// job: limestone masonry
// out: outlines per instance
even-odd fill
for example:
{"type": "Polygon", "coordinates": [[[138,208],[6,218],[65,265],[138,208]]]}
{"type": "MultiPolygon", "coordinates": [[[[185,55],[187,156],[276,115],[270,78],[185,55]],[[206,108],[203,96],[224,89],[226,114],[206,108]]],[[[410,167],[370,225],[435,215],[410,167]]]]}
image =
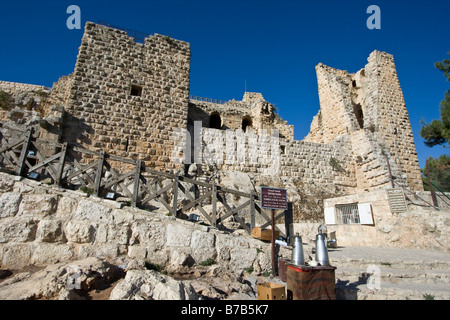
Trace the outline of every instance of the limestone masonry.
{"type": "MultiPolygon", "coordinates": [[[[108,283],[114,286],[109,299],[256,299],[256,282],[269,281],[266,277],[272,270],[271,244],[251,237],[250,232],[254,226],[265,228],[272,221],[258,205],[260,186],[288,189],[288,210],[277,213],[277,226],[292,245],[292,235],[301,234],[305,248],[305,260],[312,260],[315,234],[325,226],[332,246],[339,249],[329,251],[333,266],[337,265],[336,284],[338,298],[345,299],[437,298],[448,299],[450,232],[450,203],[442,196],[433,205],[430,193],[424,191],[410,122],[392,54],[376,51],[371,53],[364,68],[353,74],[320,64],[316,66],[320,109],[312,121],[309,134],[302,140],[294,140],[294,126],[277,116],[276,109],[261,93],[245,92],[241,100],[222,101],[190,95],[190,43],[157,34],[138,40],[123,30],[87,22],[73,73],[61,78],[51,87],[0,81],[0,252],[0,299],[80,299],[108,283]],[[367,277],[374,266],[381,266],[383,283],[381,291],[370,288],[367,277]],[[377,247],[370,250],[355,250],[356,246],[377,247]],[[410,248],[403,252],[380,247],[410,248]],[[252,273],[264,278],[259,281],[252,273]]],[[[276,255],[287,260],[292,256],[292,246],[278,246],[276,255]]]]}
{"type": "MultiPolygon", "coordinates": [[[[301,141],[294,139],[294,127],[278,116],[272,104],[266,101],[261,93],[246,92],[241,101],[233,100],[225,102],[190,96],[190,43],[157,34],[148,36],[143,43],[138,42],[124,31],[88,22],[80,46],[74,72],[59,79],[51,88],[0,81],[0,89],[11,96],[11,104],[0,109],[2,137],[8,141],[21,134],[26,126],[34,126],[37,137],[68,143],[95,151],[103,150],[111,154],[141,160],[148,166],[163,171],[169,170],[185,175],[194,163],[197,178],[213,179],[224,172],[237,171],[246,173],[255,185],[296,186],[313,186],[325,196],[350,194],[391,187],[391,176],[397,184],[418,191],[423,190],[417,155],[408,115],[392,55],[377,51],[371,53],[366,66],[355,74],[339,70],[320,64],[316,67],[321,109],[312,121],[310,133],[301,141]]],[[[290,202],[296,200],[290,192],[290,202]]]]}

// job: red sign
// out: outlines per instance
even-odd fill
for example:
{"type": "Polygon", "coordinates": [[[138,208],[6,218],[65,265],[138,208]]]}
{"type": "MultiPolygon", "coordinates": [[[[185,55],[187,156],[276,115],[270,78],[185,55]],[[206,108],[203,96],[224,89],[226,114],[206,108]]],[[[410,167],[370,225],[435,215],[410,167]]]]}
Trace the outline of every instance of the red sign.
{"type": "Polygon", "coordinates": [[[286,189],[282,189],[266,187],[261,187],[261,207],[265,209],[287,210],[288,206],[287,205],[287,193],[286,189]]]}

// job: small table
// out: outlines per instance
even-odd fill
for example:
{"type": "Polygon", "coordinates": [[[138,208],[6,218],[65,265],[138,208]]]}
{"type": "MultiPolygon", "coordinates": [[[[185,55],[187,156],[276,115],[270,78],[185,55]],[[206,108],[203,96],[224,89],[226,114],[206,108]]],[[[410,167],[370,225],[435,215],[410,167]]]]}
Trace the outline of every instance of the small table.
{"type": "Polygon", "coordinates": [[[288,262],[286,271],[287,285],[287,300],[336,300],[335,275],[335,271],[336,267],[330,266],[300,266],[289,263],[288,262]]]}

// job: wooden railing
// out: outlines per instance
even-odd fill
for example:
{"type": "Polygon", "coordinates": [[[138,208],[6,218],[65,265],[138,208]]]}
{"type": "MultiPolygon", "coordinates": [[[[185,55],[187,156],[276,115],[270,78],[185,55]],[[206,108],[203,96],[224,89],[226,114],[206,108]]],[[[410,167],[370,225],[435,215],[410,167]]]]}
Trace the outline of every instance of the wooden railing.
{"type": "MultiPolygon", "coordinates": [[[[123,198],[128,199],[132,206],[145,209],[151,207],[151,201],[156,201],[167,209],[168,213],[176,217],[180,217],[193,208],[197,209],[214,228],[232,216],[249,234],[256,225],[256,217],[260,216],[264,222],[260,227],[264,228],[270,225],[271,219],[260,206],[260,200],[258,194],[254,192],[247,193],[191,178],[186,176],[178,176],[171,173],[158,171],[145,167],[140,159],[136,160],[110,155],[103,151],[97,152],[67,144],[33,138],[33,132],[30,128],[20,140],[10,142],[3,138],[0,145],[0,165],[2,170],[21,176],[58,185],[64,188],[73,189],[81,189],[98,197],[112,199],[123,198]],[[229,204],[226,198],[227,193],[245,200],[236,207],[229,204]],[[218,217],[217,206],[220,201],[226,212],[218,217]],[[246,223],[243,218],[244,209],[250,212],[250,222],[246,223]],[[203,206],[211,204],[211,210],[206,210],[203,206]],[[179,201],[181,195],[184,195],[183,201],[179,201]],[[124,168],[128,168],[126,172],[121,172],[124,168]]],[[[279,214],[275,220],[288,216],[292,220],[292,211],[279,214]]],[[[281,236],[287,236],[277,227],[281,236]]]]}
{"type": "Polygon", "coordinates": [[[226,102],[227,101],[218,100],[220,99],[208,98],[202,97],[190,95],[189,97],[191,100],[195,100],[204,102],[208,102],[218,104],[225,104],[226,102]]]}

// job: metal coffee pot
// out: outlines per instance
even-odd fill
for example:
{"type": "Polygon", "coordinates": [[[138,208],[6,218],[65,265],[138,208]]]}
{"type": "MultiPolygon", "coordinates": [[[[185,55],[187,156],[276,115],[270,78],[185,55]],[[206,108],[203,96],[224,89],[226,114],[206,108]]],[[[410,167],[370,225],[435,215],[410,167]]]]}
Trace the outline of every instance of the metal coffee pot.
{"type": "Polygon", "coordinates": [[[302,238],[297,233],[294,239],[294,245],[292,253],[292,263],[296,265],[303,265],[305,264],[304,257],[303,246],[302,242],[302,238]]]}
{"type": "Polygon", "coordinates": [[[327,239],[325,234],[321,233],[320,233],[316,235],[316,241],[315,260],[319,262],[321,266],[328,266],[330,265],[327,248],[327,239]]]}

